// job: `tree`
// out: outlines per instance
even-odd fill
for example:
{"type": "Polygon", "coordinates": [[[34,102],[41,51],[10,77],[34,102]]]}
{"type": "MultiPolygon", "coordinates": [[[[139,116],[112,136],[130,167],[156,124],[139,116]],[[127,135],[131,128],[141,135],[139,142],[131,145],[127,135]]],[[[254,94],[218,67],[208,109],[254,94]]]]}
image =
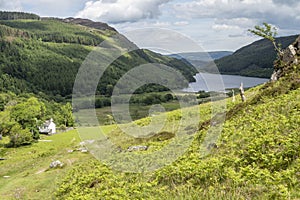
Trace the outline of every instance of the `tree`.
{"type": "Polygon", "coordinates": [[[22,129],[22,127],[18,124],[17,124],[13,126],[10,132],[9,139],[10,137],[10,141],[9,146],[14,147],[18,147],[24,145],[31,144],[33,141],[33,137],[29,129],[22,129]]]}
{"type": "Polygon", "coordinates": [[[248,31],[254,34],[255,35],[259,36],[271,41],[277,53],[277,60],[275,60],[274,65],[274,71],[271,77],[271,81],[275,81],[279,79],[281,75],[282,71],[282,66],[281,62],[284,54],[284,52],[281,48],[281,44],[277,44],[275,38],[277,35],[277,28],[267,23],[263,23],[263,26],[255,26],[255,29],[253,30],[249,29],[248,31]]]}
{"type": "Polygon", "coordinates": [[[15,106],[11,109],[11,118],[21,125],[23,129],[27,129],[30,130],[35,137],[39,137],[37,135],[38,130],[37,129],[37,121],[43,117],[46,109],[44,104],[34,97],[30,97],[26,102],[20,103],[15,106]]]}
{"type": "Polygon", "coordinates": [[[277,28],[269,24],[264,22],[263,25],[264,26],[258,26],[258,25],[253,28],[255,29],[249,29],[248,31],[255,35],[262,37],[272,42],[276,51],[278,55],[279,56],[283,54],[283,52],[280,44],[277,44],[275,37],[276,37],[278,33],[277,32],[277,28]]]}
{"type": "Polygon", "coordinates": [[[72,105],[69,103],[67,103],[67,104],[61,107],[61,111],[62,111],[61,115],[63,116],[64,120],[64,124],[66,127],[71,126],[75,125],[74,124],[74,121],[72,111],[72,105]]]}
{"type": "Polygon", "coordinates": [[[13,120],[10,119],[10,111],[8,110],[4,110],[6,111],[0,112],[0,136],[7,136],[9,135],[11,130],[17,123],[13,120]]]}

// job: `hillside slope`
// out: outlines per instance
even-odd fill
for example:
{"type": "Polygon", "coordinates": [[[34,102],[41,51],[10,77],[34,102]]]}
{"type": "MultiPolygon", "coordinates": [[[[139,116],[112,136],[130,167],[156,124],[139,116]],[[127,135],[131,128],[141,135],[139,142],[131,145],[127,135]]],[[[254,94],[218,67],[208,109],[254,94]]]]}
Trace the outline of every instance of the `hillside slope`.
{"type": "MultiPolygon", "coordinates": [[[[224,57],[215,61],[215,63],[222,74],[227,74],[247,76],[267,78],[270,78],[273,71],[273,63],[276,58],[276,53],[272,44],[270,41],[264,39],[255,42],[236,51],[236,52],[229,56],[224,57]]],[[[275,39],[278,43],[282,44],[282,48],[286,48],[290,44],[296,40],[297,35],[294,36],[282,37],[275,39]]],[[[209,67],[207,69],[209,72],[209,67]]]]}
{"type": "MultiPolygon", "coordinates": [[[[6,139],[0,142],[0,157],[8,159],[0,162],[0,171],[1,177],[6,176],[0,183],[0,196],[5,199],[21,198],[26,199],[101,199],[204,199],[299,199],[300,177],[299,173],[300,169],[300,118],[300,65],[295,65],[285,76],[275,83],[269,83],[246,91],[247,102],[243,103],[239,100],[233,104],[229,98],[227,102],[227,119],[224,125],[221,136],[209,156],[202,157],[200,147],[209,124],[211,104],[207,103],[189,109],[194,112],[200,109],[201,117],[199,128],[195,134],[193,143],[184,155],[177,159],[177,161],[154,172],[141,174],[126,173],[115,171],[95,159],[91,155],[78,152],[67,153],[72,149],[77,149],[80,141],[77,132],[73,131],[59,135],[43,138],[52,142],[42,142],[16,149],[3,149],[6,139]],[[65,167],[61,169],[49,169],[49,164],[56,159],[65,163],[65,167]]],[[[137,142],[131,139],[123,138],[122,146],[127,147],[133,144],[148,145],[151,151],[156,151],[169,142],[158,140],[137,142]]],[[[121,136],[115,130],[115,125],[102,127],[106,134],[120,142],[121,136]]],[[[175,116],[177,112],[170,112],[168,116],[175,116]]],[[[147,121],[142,119],[139,123],[147,121]]]]}
{"type": "MultiPolygon", "coordinates": [[[[75,78],[79,68],[86,57],[95,47],[108,38],[118,34],[114,28],[110,27],[106,24],[98,22],[93,22],[89,20],[68,18],[64,20],[48,18],[36,19],[30,15],[25,17],[21,14],[17,16],[13,13],[4,12],[0,14],[16,16],[16,20],[0,20],[0,46],[1,50],[0,57],[0,79],[1,91],[11,91],[18,94],[24,92],[45,93],[51,96],[59,96],[67,97],[71,95],[75,78]]],[[[151,63],[158,63],[167,65],[178,70],[190,81],[194,81],[193,76],[197,71],[189,64],[176,59],[172,59],[149,51],[139,49],[132,43],[130,44],[139,50],[131,51],[128,56],[125,55],[114,61],[100,81],[98,88],[97,94],[110,95],[109,85],[114,86],[119,78],[134,67],[142,64],[151,63]]],[[[131,43],[124,37],[123,37],[124,43],[131,43]]],[[[1,19],[12,19],[6,16],[1,19]]],[[[102,52],[105,53],[105,47],[102,52]]]]}
{"type": "MultiPolygon", "coordinates": [[[[300,199],[300,150],[300,98],[300,64],[292,64],[284,65],[284,73],[277,82],[270,82],[247,91],[247,102],[231,102],[231,99],[227,99],[227,113],[221,136],[216,143],[208,146],[212,151],[210,155],[203,157],[200,147],[207,132],[214,120],[210,118],[210,104],[200,105],[201,118],[198,130],[195,134],[194,141],[186,153],[175,162],[151,173],[137,174],[124,173],[111,170],[110,167],[95,161],[91,161],[87,164],[76,166],[62,181],[57,194],[59,198],[91,198],[126,199],[130,198],[139,199],[247,199],[300,199]]],[[[112,140],[115,136],[117,142],[122,141],[121,148],[135,144],[148,145],[151,152],[160,149],[167,141],[134,141],[126,136],[122,139],[121,132],[115,130],[107,133],[112,140]]],[[[193,107],[191,111],[197,112],[197,107],[193,107]]],[[[176,115],[176,112],[171,112],[168,116],[176,115]]],[[[122,151],[120,155],[127,156],[122,151]]],[[[300,53],[296,57],[300,57],[300,53]]]]}

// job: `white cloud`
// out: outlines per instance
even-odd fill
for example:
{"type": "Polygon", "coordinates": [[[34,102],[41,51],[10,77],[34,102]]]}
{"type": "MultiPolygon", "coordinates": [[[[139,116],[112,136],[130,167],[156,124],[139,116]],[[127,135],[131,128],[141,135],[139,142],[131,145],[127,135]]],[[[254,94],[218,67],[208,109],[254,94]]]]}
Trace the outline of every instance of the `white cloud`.
{"type": "Polygon", "coordinates": [[[245,29],[243,28],[251,27],[255,26],[258,23],[256,19],[244,18],[235,18],[227,19],[221,18],[223,19],[216,19],[215,22],[217,25],[226,25],[235,26],[245,29]]]}
{"type": "Polygon", "coordinates": [[[91,1],[87,2],[84,9],[77,14],[77,17],[88,18],[99,21],[102,21],[112,23],[117,23],[138,21],[142,19],[150,19],[157,18],[161,14],[160,7],[171,0],[99,0],[97,1],[91,1]]]}
{"type": "Polygon", "coordinates": [[[2,10],[13,11],[20,11],[34,13],[43,16],[65,17],[72,16],[85,6],[83,4],[89,0],[63,0],[65,1],[57,0],[9,0],[0,0],[0,9],[2,10]]]}
{"type": "Polygon", "coordinates": [[[21,2],[23,9],[25,9],[28,11],[33,12],[42,16],[52,16],[67,17],[72,16],[76,13],[81,9],[83,8],[85,2],[89,1],[87,0],[37,0],[22,0],[21,2]]]}
{"type": "Polygon", "coordinates": [[[217,31],[230,30],[239,30],[239,27],[237,26],[233,26],[225,24],[216,24],[212,26],[212,29],[217,31]]]}
{"type": "MultiPolygon", "coordinates": [[[[196,18],[200,19],[207,18],[213,18],[217,20],[224,20],[231,21],[236,26],[238,21],[240,27],[246,27],[244,23],[245,22],[247,26],[253,25],[252,21],[253,22],[260,23],[266,21],[266,22],[275,24],[280,27],[287,28],[293,26],[297,26],[300,22],[297,16],[299,16],[299,12],[300,4],[296,4],[293,6],[287,3],[282,3],[285,1],[275,0],[196,0],[188,2],[175,4],[174,8],[179,17],[186,19],[189,18],[196,18]],[[278,3],[285,4],[279,6],[278,3]]],[[[297,1],[290,0],[291,4],[292,3],[297,1]]],[[[230,25],[230,24],[224,23],[230,25]]]]}
{"type": "Polygon", "coordinates": [[[292,6],[293,6],[300,3],[299,0],[273,0],[274,3],[283,5],[292,6]]]}
{"type": "Polygon", "coordinates": [[[10,1],[4,0],[0,0],[0,10],[5,10],[18,11],[22,10],[22,7],[20,1],[16,0],[18,1],[10,1]]]}
{"type": "Polygon", "coordinates": [[[174,25],[179,26],[184,26],[189,25],[189,22],[187,21],[178,21],[174,23],[174,25]]]}

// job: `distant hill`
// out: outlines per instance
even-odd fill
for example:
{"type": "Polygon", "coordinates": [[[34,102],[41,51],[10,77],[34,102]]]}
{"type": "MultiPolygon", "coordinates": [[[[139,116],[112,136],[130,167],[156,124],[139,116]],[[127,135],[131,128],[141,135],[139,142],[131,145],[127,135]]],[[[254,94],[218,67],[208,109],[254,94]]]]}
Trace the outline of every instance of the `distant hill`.
{"type": "Polygon", "coordinates": [[[219,59],[226,56],[230,55],[234,52],[226,51],[216,51],[214,52],[192,52],[175,54],[168,55],[171,57],[184,60],[187,61],[199,69],[203,69],[206,65],[213,60],[219,59]]]}
{"type": "Polygon", "coordinates": [[[226,56],[230,55],[234,52],[226,51],[217,51],[213,52],[191,52],[185,53],[173,54],[169,55],[169,56],[177,58],[183,58],[188,60],[192,60],[197,61],[195,60],[202,61],[211,61],[211,59],[216,60],[214,59],[219,59],[226,56]]]}
{"type": "MultiPolygon", "coordinates": [[[[247,76],[257,77],[270,78],[273,71],[273,63],[276,58],[276,53],[272,44],[270,41],[264,39],[255,42],[238,50],[231,55],[215,60],[215,63],[222,74],[229,74],[247,76]]],[[[294,42],[298,35],[292,35],[294,36],[282,37],[276,39],[278,43],[282,44],[282,48],[286,48],[290,44],[294,42]]],[[[206,67],[206,70],[209,71],[209,67],[206,67]]]]}
{"type": "MultiPolygon", "coordinates": [[[[42,92],[51,96],[59,96],[68,97],[72,94],[73,86],[78,70],[88,54],[98,45],[109,37],[118,34],[116,30],[104,23],[89,20],[69,18],[65,19],[47,18],[41,18],[37,15],[31,14],[11,12],[0,12],[0,91],[4,92],[11,91],[15,93],[31,92],[36,93],[42,92]]],[[[98,85],[97,94],[105,95],[109,96],[111,92],[111,87],[127,72],[136,66],[148,63],[157,63],[164,64],[179,70],[186,78],[190,82],[195,81],[193,77],[197,71],[188,63],[177,59],[165,56],[146,50],[139,49],[129,53],[129,55],[122,56],[112,63],[103,76],[98,85]]],[[[125,43],[131,44],[135,46],[132,42],[128,41],[126,37],[122,36],[125,43]]],[[[117,46],[122,44],[111,44],[117,46]]]]}

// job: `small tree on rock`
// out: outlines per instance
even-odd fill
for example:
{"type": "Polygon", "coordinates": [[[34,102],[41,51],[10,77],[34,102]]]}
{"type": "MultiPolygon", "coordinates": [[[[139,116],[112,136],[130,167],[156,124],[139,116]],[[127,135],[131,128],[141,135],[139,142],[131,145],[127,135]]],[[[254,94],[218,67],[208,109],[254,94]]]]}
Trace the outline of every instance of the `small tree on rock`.
{"type": "Polygon", "coordinates": [[[255,29],[249,29],[248,31],[255,35],[262,37],[272,42],[273,45],[276,51],[279,56],[283,54],[283,52],[281,48],[281,44],[278,44],[276,41],[275,37],[276,37],[278,33],[277,32],[277,28],[269,24],[264,22],[263,25],[264,26],[258,26],[258,25],[253,28],[255,29]]]}

